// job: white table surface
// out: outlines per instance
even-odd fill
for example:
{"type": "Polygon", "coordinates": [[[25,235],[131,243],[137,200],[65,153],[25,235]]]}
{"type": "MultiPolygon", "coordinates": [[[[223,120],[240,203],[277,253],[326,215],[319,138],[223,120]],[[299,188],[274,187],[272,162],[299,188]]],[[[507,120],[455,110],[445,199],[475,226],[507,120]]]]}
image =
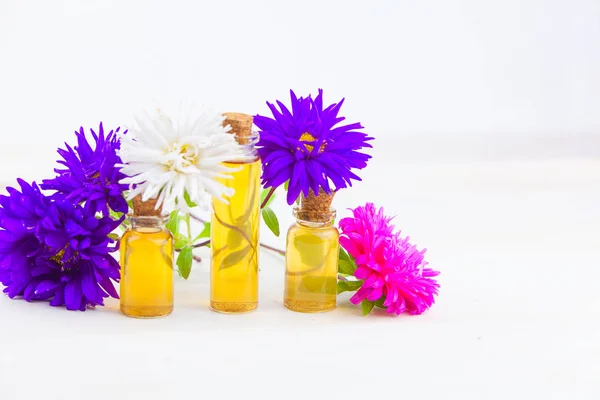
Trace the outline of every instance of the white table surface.
{"type": "MultiPolygon", "coordinates": [[[[276,398],[280,399],[371,398],[406,399],[600,399],[600,395],[600,156],[577,157],[578,153],[477,151],[457,144],[449,154],[443,145],[418,147],[419,153],[401,145],[394,154],[383,152],[391,143],[381,143],[377,155],[364,174],[365,181],[336,198],[336,206],[345,217],[345,209],[372,200],[397,216],[396,223],[421,247],[428,247],[427,259],[432,267],[440,271],[441,292],[436,304],[422,316],[389,317],[378,311],[364,319],[343,295],[336,310],[325,314],[296,314],[282,307],[283,259],[266,251],[261,254],[260,303],[258,310],[247,315],[223,315],[208,311],[208,262],[195,266],[189,281],[176,281],[176,309],[170,317],[156,320],[135,320],[120,315],[115,300],[103,308],[82,313],[0,297],[0,399],[181,399],[276,398]]],[[[10,182],[17,171],[29,178],[39,178],[54,156],[48,149],[27,161],[18,157],[20,149],[2,149],[3,159],[14,163],[0,175],[3,182],[10,182]]],[[[276,207],[285,227],[291,222],[289,211],[279,199],[276,207]]],[[[265,242],[280,246],[283,242],[262,231],[265,242]]]]}

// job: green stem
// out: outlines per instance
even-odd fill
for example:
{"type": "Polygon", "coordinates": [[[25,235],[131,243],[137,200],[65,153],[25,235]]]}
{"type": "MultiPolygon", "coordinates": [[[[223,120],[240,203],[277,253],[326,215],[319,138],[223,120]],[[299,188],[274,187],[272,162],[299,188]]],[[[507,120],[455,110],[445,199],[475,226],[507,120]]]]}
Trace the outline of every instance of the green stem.
{"type": "MultiPolygon", "coordinates": [[[[285,251],[276,248],[262,243],[260,243],[260,246],[266,249],[270,250],[279,254],[283,256],[285,256],[285,251]]],[[[196,248],[207,246],[209,243],[210,245],[210,240],[207,240],[200,243],[196,244],[195,244],[191,247],[196,248]]],[[[224,249],[219,249],[222,250],[224,249]]]]}
{"type": "Polygon", "coordinates": [[[186,221],[187,233],[187,237],[189,243],[191,240],[191,226],[190,215],[188,214],[186,214],[185,223],[186,221]]]}
{"type": "Polygon", "coordinates": [[[191,247],[196,248],[197,248],[201,247],[206,246],[209,244],[210,244],[210,240],[207,240],[200,243],[196,244],[195,244],[191,247]]]}
{"type": "Polygon", "coordinates": [[[260,207],[260,209],[263,209],[268,203],[270,199],[275,192],[276,188],[274,187],[272,187],[263,201],[260,207]]]}
{"type": "Polygon", "coordinates": [[[264,248],[275,252],[283,256],[285,256],[285,251],[272,247],[268,245],[262,244],[261,242],[260,246],[264,248]]]}

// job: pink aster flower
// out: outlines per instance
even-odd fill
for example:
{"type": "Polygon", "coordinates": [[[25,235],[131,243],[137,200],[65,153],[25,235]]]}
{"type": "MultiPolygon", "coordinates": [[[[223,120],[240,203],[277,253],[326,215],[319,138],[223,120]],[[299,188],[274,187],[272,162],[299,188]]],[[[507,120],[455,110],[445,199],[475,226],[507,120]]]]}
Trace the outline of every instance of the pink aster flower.
{"type": "Polygon", "coordinates": [[[411,314],[421,314],[434,303],[434,296],[438,294],[439,285],[434,278],[439,272],[426,267],[428,263],[424,261],[425,248],[421,252],[413,245],[409,243],[409,237],[401,238],[399,232],[394,232],[394,226],[390,223],[392,218],[386,217],[382,207],[378,211],[372,203],[368,203],[363,207],[358,207],[353,210],[353,217],[342,219],[339,224],[342,232],[340,244],[355,260],[357,266],[353,276],[362,281],[362,285],[350,300],[354,305],[366,301],[376,302],[390,313],[400,314],[405,311],[411,314]]]}

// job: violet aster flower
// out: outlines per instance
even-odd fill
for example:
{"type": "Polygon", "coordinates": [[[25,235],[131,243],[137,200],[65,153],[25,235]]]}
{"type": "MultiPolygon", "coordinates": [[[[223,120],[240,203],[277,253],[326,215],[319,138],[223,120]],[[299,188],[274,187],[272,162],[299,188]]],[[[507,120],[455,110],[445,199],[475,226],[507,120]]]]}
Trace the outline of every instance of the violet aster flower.
{"type": "Polygon", "coordinates": [[[275,188],[289,180],[289,185],[287,197],[288,204],[292,204],[302,192],[307,197],[310,190],[318,194],[321,187],[326,193],[331,193],[331,182],[335,191],[352,185],[352,180],[362,180],[352,171],[364,168],[371,157],[359,151],[359,149],[373,147],[367,142],[374,139],[359,131],[364,127],[359,123],[338,126],[345,118],[337,115],[345,99],[323,108],[323,91],[319,88],[319,95],[313,100],[310,96],[306,98],[297,98],[294,92],[290,90],[291,100],[291,112],[282,102],[278,101],[279,111],[272,103],[266,102],[273,115],[273,118],[256,115],[253,122],[260,130],[260,139],[257,145],[263,164],[262,182],[265,187],[275,188]]]}
{"type": "Polygon", "coordinates": [[[84,207],[95,212],[102,212],[104,216],[109,216],[109,208],[116,212],[123,213],[128,213],[128,205],[122,193],[129,188],[126,184],[119,183],[125,176],[116,165],[122,164],[117,152],[121,145],[116,133],[121,129],[111,130],[105,137],[104,126],[100,122],[98,135],[94,130],[90,130],[95,143],[95,148],[91,147],[86,137],[83,127],[76,133],[78,145],[73,148],[65,143],[67,149],[59,149],[58,153],[64,159],[57,161],[67,168],[54,170],[58,174],[54,179],[44,180],[41,187],[46,190],[56,190],[55,198],[65,197],[75,203],[85,203],[84,207]]]}
{"type": "Polygon", "coordinates": [[[394,227],[390,223],[391,219],[385,216],[382,207],[377,211],[372,203],[368,203],[363,207],[359,207],[353,210],[353,218],[343,218],[339,223],[342,233],[340,239],[341,244],[355,260],[357,268],[354,273],[355,277],[362,281],[362,285],[350,300],[354,305],[366,301],[378,302],[389,313],[399,314],[405,311],[411,314],[421,314],[434,303],[434,295],[438,294],[439,285],[434,278],[440,273],[426,267],[428,263],[424,261],[424,254],[426,250],[418,251],[415,245],[410,244],[408,237],[401,239],[400,232],[394,233],[394,227]]]}
{"type": "Polygon", "coordinates": [[[73,203],[65,198],[52,199],[43,195],[35,182],[31,185],[19,179],[20,191],[14,188],[7,188],[8,195],[0,197],[0,283],[6,287],[4,291],[11,298],[22,296],[26,301],[51,300],[50,306],[65,306],[70,310],[85,310],[87,306],[103,305],[103,299],[109,296],[119,298],[110,279],[118,281],[120,277],[119,263],[109,254],[117,249],[117,244],[108,234],[121,224],[122,220],[115,221],[108,217],[97,218],[93,210],[73,203]]]}

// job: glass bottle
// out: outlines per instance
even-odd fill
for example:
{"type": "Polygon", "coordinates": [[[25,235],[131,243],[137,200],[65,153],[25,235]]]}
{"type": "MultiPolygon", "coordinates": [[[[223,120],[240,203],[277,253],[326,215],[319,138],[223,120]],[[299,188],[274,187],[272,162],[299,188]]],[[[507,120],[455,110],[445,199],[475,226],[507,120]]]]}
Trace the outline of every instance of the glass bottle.
{"type": "Polygon", "coordinates": [[[254,146],[258,139],[258,135],[252,131],[252,116],[238,113],[226,113],[223,125],[230,125],[238,143],[243,147],[244,155],[238,159],[225,162],[224,165],[235,171],[229,172],[231,179],[219,178],[220,183],[235,190],[233,195],[227,198],[229,205],[217,199],[213,199],[213,211],[211,217],[211,266],[210,307],[215,311],[226,313],[241,313],[254,310],[258,304],[259,225],[261,161],[254,146]]]}
{"type": "Polygon", "coordinates": [[[123,235],[120,242],[121,264],[120,299],[120,309],[122,313],[130,317],[145,318],[159,317],[169,315],[173,310],[173,237],[165,225],[168,218],[161,216],[159,211],[154,210],[154,201],[143,203],[137,197],[134,201],[134,214],[129,217],[130,227],[123,235]]]}
{"type": "Polygon", "coordinates": [[[303,211],[302,207],[296,207],[293,212],[297,222],[289,229],[287,236],[285,284],[284,295],[284,305],[292,311],[312,313],[329,311],[336,307],[339,245],[339,232],[333,224],[336,214],[335,210],[331,208],[324,212],[309,212],[303,211]]]}

